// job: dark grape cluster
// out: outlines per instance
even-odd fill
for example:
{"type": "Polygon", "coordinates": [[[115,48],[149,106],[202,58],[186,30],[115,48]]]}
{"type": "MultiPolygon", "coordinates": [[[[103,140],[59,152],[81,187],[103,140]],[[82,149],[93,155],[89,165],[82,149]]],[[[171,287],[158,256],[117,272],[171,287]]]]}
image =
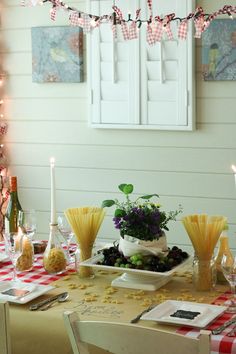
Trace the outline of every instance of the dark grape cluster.
{"type": "Polygon", "coordinates": [[[98,264],[123,268],[128,268],[144,270],[152,271],[157,272],[163,272],[171,270],[171,269],[184,261],[190,255],[186,252],[174,245],[167,253],[158,255],[159,256],[152,255],[148,255],[136,254],[130,257],[125,257],[118,249],[118,244],[111,247],[98,251],[103,254],[103,260],[98,262],[98,264]]]}

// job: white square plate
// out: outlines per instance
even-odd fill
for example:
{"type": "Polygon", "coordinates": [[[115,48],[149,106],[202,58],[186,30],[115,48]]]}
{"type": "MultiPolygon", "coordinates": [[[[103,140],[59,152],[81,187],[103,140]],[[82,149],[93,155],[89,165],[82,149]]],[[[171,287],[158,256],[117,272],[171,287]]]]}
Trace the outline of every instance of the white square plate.
{"type": "Polygon", "coordinates": [[[24,304],[34,299],[51,290],[55,288],[55,287],[48,285],[43,285],[32,283],[27,283],[16,281],[17,282],[11,281],[4,281],[0,282],[0,300],[4,300],[10,302],[20,304],[24,304]],[[28,292],[25,296],[15,296],[3,294],[1,293],[10,289],[25,290],[29,291],[28,292]]]}
{"type": "Polygon", "coordinates": [[[156,307],[141,317],[142,320],[149,320],[156,321],[162,323],[181,325],[202,328],[206,326],[225,311],[226,311],[227,307],[207,304],[189,302],[181,301],[168,300],[156,306],[156,307]],[[200,312],[194,319],[189,319],[170,316],[179,310],[191,312],[200,312]]]}

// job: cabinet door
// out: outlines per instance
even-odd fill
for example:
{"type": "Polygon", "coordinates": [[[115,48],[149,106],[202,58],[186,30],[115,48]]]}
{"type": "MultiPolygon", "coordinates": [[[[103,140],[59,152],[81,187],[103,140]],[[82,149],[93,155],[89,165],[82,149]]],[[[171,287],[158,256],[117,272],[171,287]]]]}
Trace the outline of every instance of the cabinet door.
{"type": "MultiPolygon", "coordinates": [[[[91,123],[104,125],[115,124],[119,125],[126,124],[139,124],[139,106],[134,105],[134,100],[138,101],[139,93],[139,44],[138,40],[128,41],[123,39],[121,28],[117,24],[117,40],[113,39],[111,24],[103,24],[94,29],[92,33],[88,35],[88,49],[89,79],[91,94],[91,123]]],[[[92,0],[90,3],[90,13],[97,15],[108,14],[112,13],[112,5],[114,4],[118,6],[127,17],[128,11],[136,10],[138,6],[138,1],[130,0],[116,0],[115,2],[111,0],[92,0]]]]}
{"type": "MultiPolygon", "coordinates": [[[[125,41],[122,36],[121,27],[117,25],[118,40],[113,39],[111,28],[111,24],[102,24],[88,36],[88,45],[89,81],[91,97],[90,106],[90,122],[93,127],[106,128],[186,130],[192,130],[194,126],[195,100],[193,68],[193,35],[192,24],[189,22],[188,40],[179,40],[177,34],[179,21],[171,21],[171,28],[173,35],[173,40],[169,40],[164,32],[162,40],[151,46],[146,42],[146,29],[147,25],[143,23],[140,30],[138,39],[125,41]]],[[[117,5],[122,11],[126,20],[129,11],[134,19],[136,9],[141,8],[141,19],[147,19],[149,15],[146,0],[90,0],[90,13],[99,15],[112,13],[112,4],[117,5]]],[[[193,10],[194,0],[159,0],[153,2],[153,14],[163,16],[174,12],[178,17],[184,17],[193,10]]]]}
{"type": "MultiPolygon", "coordinates": [[[[193,127],[194,111],[193,104],[194,90],[193,69],[193,39],[192,27],[189,28],[187,40],[178,39],[178,29],[179,21],[171,21],[171,30],[174,37],[171,41],[164,32],[161,41],[152,46],[147,43],[145,31],[140,31],[141,37],[140,42],[141,64],[141,124],[159,129],[184,130],[182,129],[191,130],[193,127]]],[[[180,17],[185,17],[188,13],[192,11],[193,3],[188,0],[159,0],[153,3],[153,13],[163,17],[163,15],[174,13],[180,17]]],[[[145,13],[146,19],[149,14],[145,0],[141,0],[141,6],[145,13]]]]}

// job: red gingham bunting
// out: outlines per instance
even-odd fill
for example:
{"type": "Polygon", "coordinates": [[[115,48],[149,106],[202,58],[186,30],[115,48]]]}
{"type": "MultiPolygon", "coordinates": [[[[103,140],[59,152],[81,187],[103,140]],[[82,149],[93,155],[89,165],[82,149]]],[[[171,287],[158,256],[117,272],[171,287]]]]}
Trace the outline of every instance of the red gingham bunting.
{"type": "Polygon", "coordinates": [[[123,18],[123,15],[121,11],[117,6],[114,6],[112,7],[116,14],[118,18],[121,25],[121,29],[123,36],[124,40],[129,40],[129,32],[127,24],[123,18]]]}
{"type": "Polygon", "coordinates": [[[85,13],[82,13],[82,14],[83,26],[82,26],[85,34],[90,32],[91,28],[91,19],[89,15],[85,13]]]}
{"type": "Polygon", "coordinates": [[[157,42],[157,41],[160,42],[162,38],[163,32],[163,27],[162,22],[160,19],[156,24],[154,28],[153,33],[154,41],[157,42]]]}
{"type": "Polygon", "coordinates": [[[138,38],[137,21],[139,20],[141,9],[137,9],[136,11],[136,15],[135,20],[134,22],[133,20],[129,28],[129,40],[138,38]]]}
{"type": "Polygon", "coordinates": [[[129,39],[131,39],[129,40],[134,39],[138,38],[137,23],[134,21],[132,21],[129,27],[129,39]]]}
{"type": "Polygon", "coordinates": [[[147,26],[146,39],[148,44],[150,45],[154,45],[155,43],[155,39],[153,33],[152,27],[151,24],[148,24],[147,26]]]}
{"type": "Polygon", "coordinates": [[[196,31],[194,37],[197,38],[201,38],[202,33],[204,28],[204,18],[205,17],[202,16],[198,17],[198,18],[194,20],[195,28],[196,31]]]}
{"type": "Polygon", "coordinates": [[[80,18],[81,20],[80,13],[76,12],[72,12],[69,17],[70,25],[73,26],[80,26],[80,21],[81,23],[80,18]]]}
{"type": "Polygon", "coordinates": [[[183,21],[182,20],[178,28],[178,38],[182,39],[186,39],[187,38],[188,26],[188,21],[186,20],[183,21]]]}
{"type": "Polygon", "coordinates": [[[150,15],[149,20],[151,23],[153,15],[152,4],[152,0],[147,0],[147,4],[149,9],[150,15]]]}
{"type": "Polygon", "coordinates": [[[172,19],[174,18],[175,14],[172,14],[165,16],[163,20],[163,29],[166,33],[169,40],[173,40],[173,36],[170,25],[172,19]]]}
{"type": "Polygon", "coordinates": [[[55,21],[56,19],[56,13],[57,9],[56,6],[53,6],[51,10],[50,11],[50,17],[52,21],[55,21]]]}

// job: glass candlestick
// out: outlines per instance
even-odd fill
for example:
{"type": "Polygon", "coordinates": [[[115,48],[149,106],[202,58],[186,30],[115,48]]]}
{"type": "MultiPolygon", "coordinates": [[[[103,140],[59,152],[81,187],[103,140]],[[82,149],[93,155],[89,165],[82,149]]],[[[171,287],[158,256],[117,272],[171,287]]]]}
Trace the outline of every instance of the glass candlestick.
{"type": "Polygon", "coordinates": [[[66,269],[67,262],[66,255],[63,249],[59,240],[59,234],[58,225],[56,224],[50,224],[50,231],[49,240],[46,248],[44,253],[43,260],[44,269],[50,274],[59,274],[63,273],[66,269]]]}

